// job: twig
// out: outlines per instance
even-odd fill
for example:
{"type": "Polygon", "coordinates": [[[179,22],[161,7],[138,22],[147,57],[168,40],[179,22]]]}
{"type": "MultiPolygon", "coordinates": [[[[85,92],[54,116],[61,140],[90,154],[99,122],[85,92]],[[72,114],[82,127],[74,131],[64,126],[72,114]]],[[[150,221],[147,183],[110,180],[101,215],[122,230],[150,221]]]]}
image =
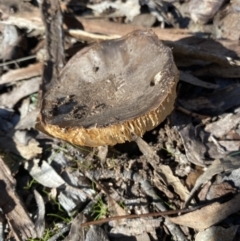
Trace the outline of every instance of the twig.
{"type": "Polygon", "coordinates": [[[65,31],[70,34],[70,35],[74,37],[78,40],[92,41],[96,41],[109,40],[119,38],[122,36],[118,35],[109,35],[97,34],[91,33],[81,30],[70,29],[65,31]]]}
{"type": "Polygon", "coordinates": [[[15,64],[17,62],[21,62],[33,59],[37,58],[36,57],[36,55],[32,55],[30,56],[29,56],[17,59],[2,63],[0,63],[0,67],[7,66],[5,65],[15,64]]]}
{"type": "Polygon", "coordinates": [[[180,106],[176,106],[175,110],[176,109],[182,112],[183,113],[193,117],[198,118],[202,120],[210,118],[209,116],[203,115],[196,113],[190,111],[180,106]]]}
{"type": "Polygon", "coordinates": [[[151,213],[139,214],[133,214],[117,216],[107,218],[93,221],[87,222],[82,224],[81,226],[84,227],[91,225],[96,225],[101,224],[112,221],[116,220],[125,219],[141,218],[148,217],[155,217],[171,215],[175,214],[192,212],[193,211],[200,207],[194,207],[196,208],[188,209],[180,209],[167,211],[151,213]]]}

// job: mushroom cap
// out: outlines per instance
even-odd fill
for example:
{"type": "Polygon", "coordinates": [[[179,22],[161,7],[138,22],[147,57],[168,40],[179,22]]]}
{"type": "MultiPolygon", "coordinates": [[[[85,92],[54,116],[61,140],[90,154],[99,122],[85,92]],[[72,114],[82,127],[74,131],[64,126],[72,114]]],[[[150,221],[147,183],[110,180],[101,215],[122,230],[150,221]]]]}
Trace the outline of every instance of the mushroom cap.
{"type": "Polygon", "coordinates": [[[133,134],[141,136],[146,132],[156,127],[172,112],[176,95],[176,87],[178,80],[178,71],[175,65],[170,48],[165,46],[152,31],[142,31],[138,30],[133,32],[122,38],[114,40],[109,40],[97,43],[80,51],[72,57],[60,73],[59,80],[52,83],[50,88],[44,94],[44,99],[36,127],[40,130],[53,136],[67,141],[75,145],[86,146],[114,145],[118,143],[122,143],[133,139],[133,134]]]}

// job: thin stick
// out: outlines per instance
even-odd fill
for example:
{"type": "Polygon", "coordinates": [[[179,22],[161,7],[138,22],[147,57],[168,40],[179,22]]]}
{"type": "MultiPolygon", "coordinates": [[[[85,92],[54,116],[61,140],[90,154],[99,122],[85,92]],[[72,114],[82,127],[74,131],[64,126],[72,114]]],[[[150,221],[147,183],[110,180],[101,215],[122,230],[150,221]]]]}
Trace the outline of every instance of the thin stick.
{"type": "Polygon", "coordinates": [[[208,119],[211,117],[209,116],[203,115],[196,113],[190,111],[180,106],[177,106],[174,108],[182,112],[183,113],[193,117],[198,118],[202,120],[208,119]]]}
{"type": "Polygon", "coordinates": [[[17,59],[2,63],[0,63],[0,67],[1,67],[11,64],[15,64],[17,62],[21,62],[33,59],[37,58],[36,57],[36,55],[32,55],[32,56],[25,57],[17,59]]]}
{"type": "Polygon", "coordinates": [[[180,209],[167,211],[151,213],[139,214],[133,214],[117,216],[107,218],[93,221],[91,221],[81,224],[82,227],[85,227],[90,225],[94,225],[101,224],[111,221],[123,219],[144,218],[142,217],[154,217],[170,215],[174,214],[185,213],[191,212],[199,208],[200,207],[193,207],[195,208],[187,209],[180,209]]]}

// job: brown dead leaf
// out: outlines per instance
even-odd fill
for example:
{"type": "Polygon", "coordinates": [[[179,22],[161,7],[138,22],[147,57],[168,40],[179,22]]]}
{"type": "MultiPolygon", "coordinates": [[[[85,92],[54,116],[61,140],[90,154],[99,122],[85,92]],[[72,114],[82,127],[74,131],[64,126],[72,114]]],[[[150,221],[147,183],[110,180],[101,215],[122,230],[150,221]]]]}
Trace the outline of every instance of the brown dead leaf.
{"type": "Polygon", "coordinates": [[[42,73],[42,63],[35,63],[37,64],[30,65],[27,67],[9,71],[5,74],[1,76],[0,80],[0,84],[12,83],[17,81],[32,78],[38,76],[40,76],[42,73]]]}
{"type": "Polygon", "coordinates": [[[186,179],[186,184],[189,190],[191,190],[194,186],[196,182],[196,181],[203,172],[203,169],[197,166],[196,166],[195,170],[191,171],[188,175],[186,179]]]}
{"type": "Polygon", "coordinates": [[[171,222],[181,225],[196,229],[197,230],[203,230],[223,220],[230,215],[240,210],[239,201],[240,203],[240,194],[238,194],[232,199],[231,200],[224,203],[215,202],[212,204],[206,206],[198,210],[176,217],[169,218],[171,222]]]}
{"type": "Polygon", "coordinates": [[[206,195],[207,200],[213,200],[224,196],[230,194],[235,194],[237,193],[237,189],[232,185],[228,182],[222,182],[220,183],[219,183],[211,185],[208,191],[207,196],[206,195]]]}

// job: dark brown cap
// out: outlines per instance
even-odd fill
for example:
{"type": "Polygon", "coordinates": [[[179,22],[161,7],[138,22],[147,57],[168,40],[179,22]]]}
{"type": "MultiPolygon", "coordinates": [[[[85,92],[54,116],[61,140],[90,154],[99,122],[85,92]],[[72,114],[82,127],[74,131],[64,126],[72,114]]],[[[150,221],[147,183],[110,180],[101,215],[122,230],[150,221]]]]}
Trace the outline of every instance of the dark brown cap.
{"type": "Polygon", "coordinates": [[[87,146],[113,145],[132,140],[132,134],[139,136],[152,129],[158,125],[170,114],[173,109],[176,96],[176,87],[178,80],[178,71],[174,63],[173,57],[170,49],[164,45],[152,31],[135,31],[120,39],[104,41],[93,45],[82,50],[74,55],[61,72],[59,80],[51,84],[51,86],[44,95],[44,100],[38,122],[37,128],[53,136],[67,141],[76,145],[87,146]]]}

